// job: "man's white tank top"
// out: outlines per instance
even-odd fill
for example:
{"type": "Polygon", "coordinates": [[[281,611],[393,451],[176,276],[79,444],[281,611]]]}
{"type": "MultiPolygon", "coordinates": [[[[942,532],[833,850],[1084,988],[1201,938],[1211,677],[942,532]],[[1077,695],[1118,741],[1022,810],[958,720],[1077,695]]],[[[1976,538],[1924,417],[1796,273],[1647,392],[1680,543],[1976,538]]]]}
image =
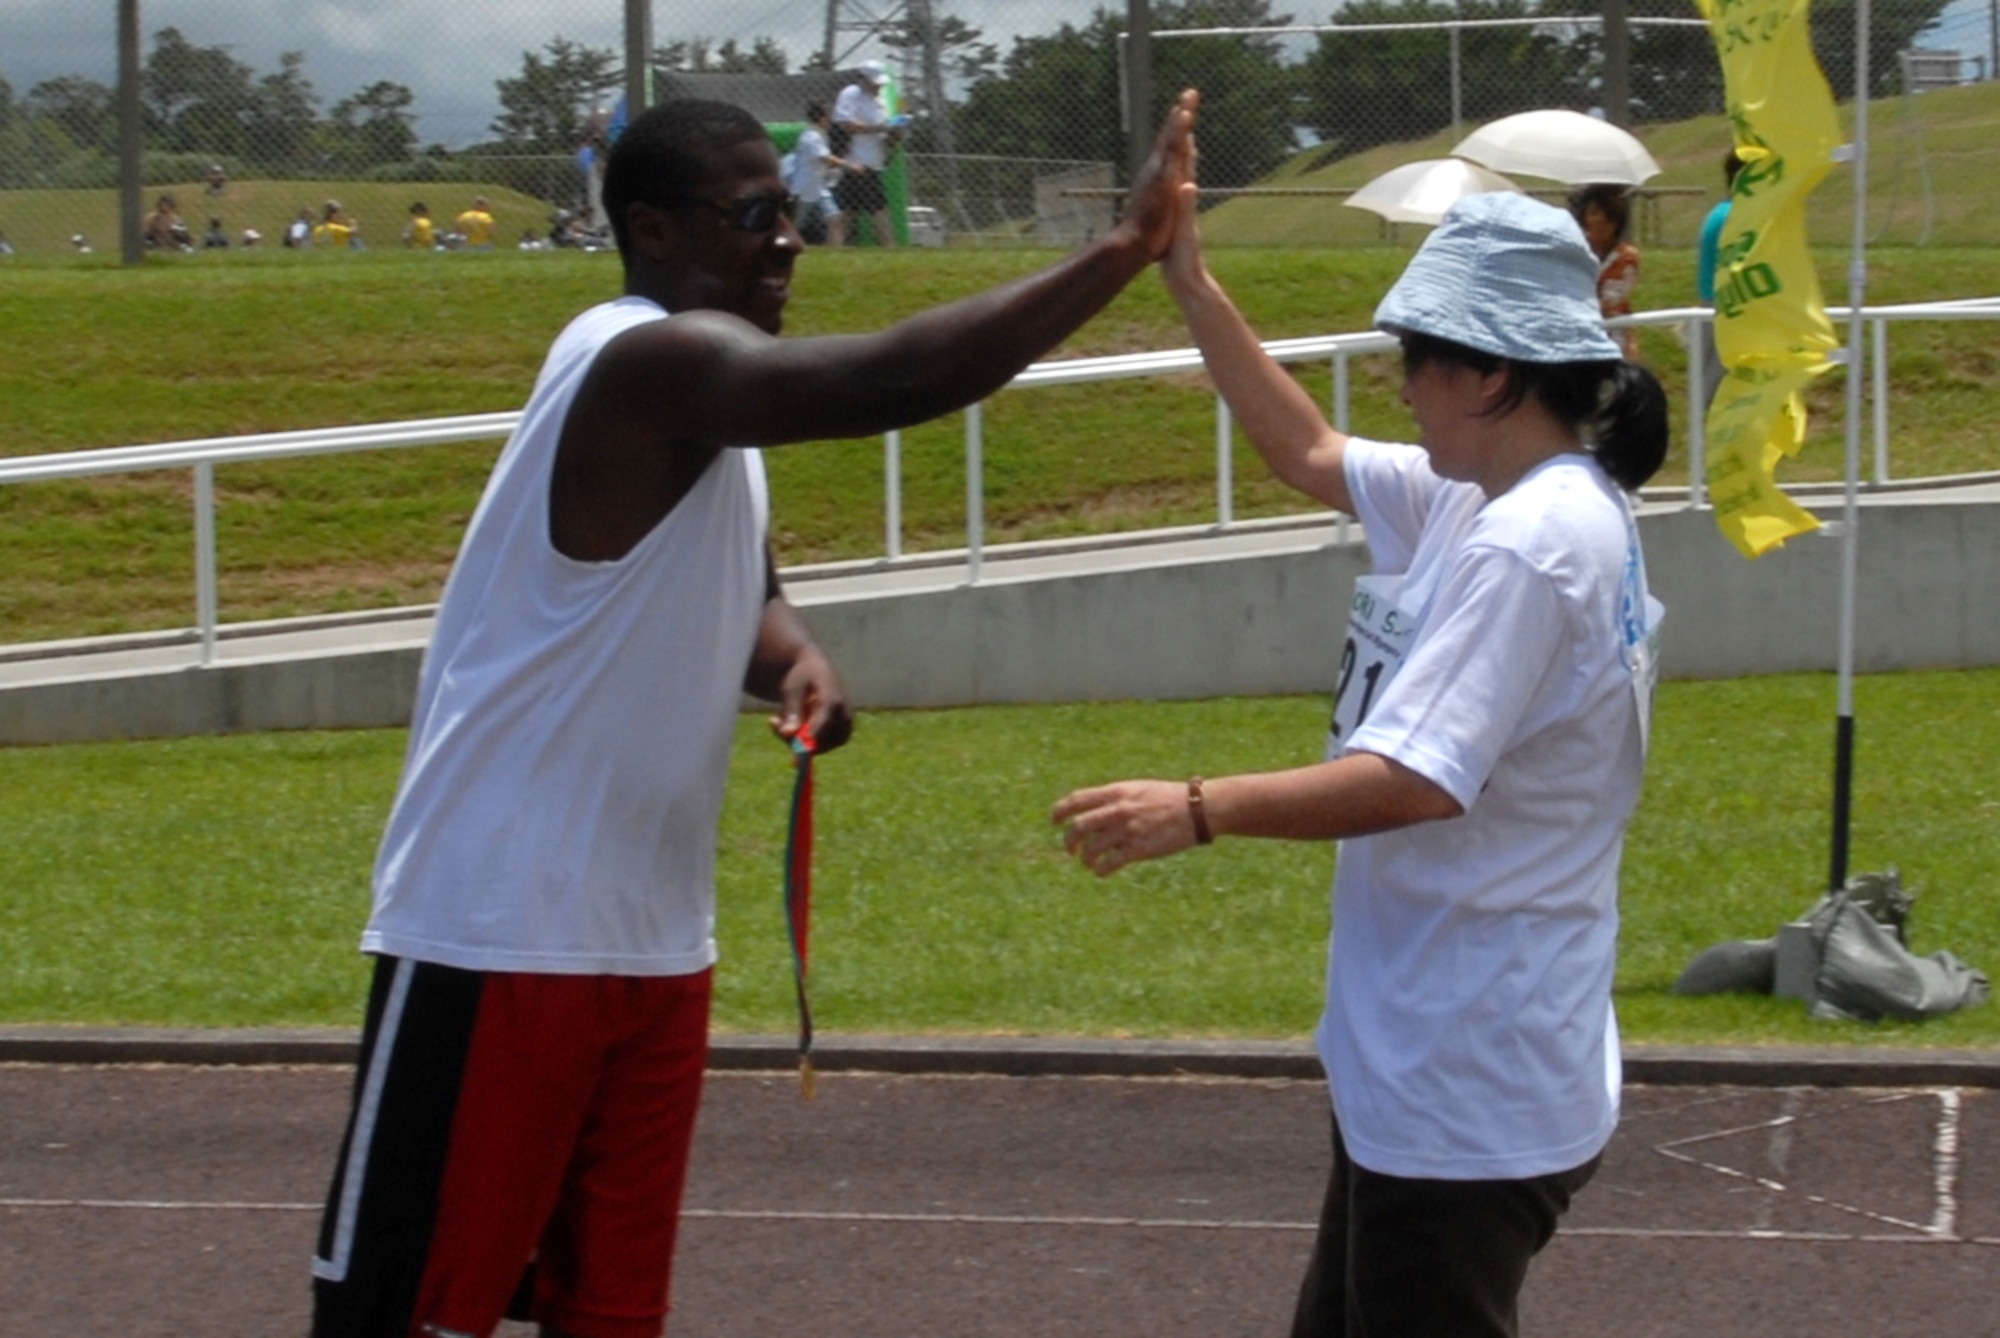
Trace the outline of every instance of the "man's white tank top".
{"type": "Polygon", "coordinates": [[[723,450],[686,496],[632,551],[614,562],[577,562],[553,548],[548,527],[550,477],[560,434],[574,395],[600,349],[623,330],[667,315],[655,302],[627,296],[582,313],[554,342],[519,426],[498,460],[448,581],[423,666],[404,772],[374,870],[374,908],[361,949],[471,969],[574,974],[672,975],[696,972],[714,963],[714,850],[733,731],[763,609],[768,505],[761,454],[751,449],[723,450]]]}

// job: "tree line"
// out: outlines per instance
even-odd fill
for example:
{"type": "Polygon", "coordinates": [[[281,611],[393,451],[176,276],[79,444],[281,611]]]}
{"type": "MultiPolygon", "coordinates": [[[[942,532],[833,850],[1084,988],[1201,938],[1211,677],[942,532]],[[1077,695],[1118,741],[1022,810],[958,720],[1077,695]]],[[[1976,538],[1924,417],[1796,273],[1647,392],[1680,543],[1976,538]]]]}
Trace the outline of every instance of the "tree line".
{"type": "MultiPolygon", "coordinates": [[[[1152,45],[1156,118],[1180,86],[1202,87],[1204,179],[1217,186],[1243,185],[1269,173],[1310,138],[1330,156],[1433,135],[1453,120],[1446,19],[1542,19],[1540,23],[1462,31],[1460,107],[1470,124],[1533,107],[1597,105],[1603,42],[1597,26],[1562,21],[1601,12],[1596,0],[1353,0],[1331,20],[1342,26],[1403,23],[1402,32],[1320,35],[1301,60],[1288,60],[1279,40],[1259,34],[1160,39],[1152,45]]],[[[260,72],[220,46],[199,46],[174,27],[155,33],[140,79],[148,155],[218,163],[234,174],[428,179],[454,158],[570,154],[594,132],[624,83],[621,53],[556,37],[494,84],[498,109],[484,142],[461,149],[418,145],[415,90],[380,80],[326,105],[306,74],[304,53],[285,52],[274,72],[260,72]]],[[[905,89],[914,151],[936,151],[943,112],[958,153],[1124,162],[1119,47],[1126,11],[1099,5],[1085,22],[1014,39],[1005,53],[960,18],[938,15],[934,40],[950,103],[944,110],[924,107],[920,88],[905,89]]],[[[113,89],[77,74],[42,81],[18,97],[0,74],[0,186],[103,186],[114,181],[117,131],[113,89]]],[[[1667,121],[1721,109],[1720,72],[1705,29],[1632,28],[1630,78],[1635,121],[1667,121]]],[[[823,52],[796,64],[773,37],[719,41],[695,37],[661,43],[651,54],[659,71],[780,74],[827,68],[823,52]]],[[[1900,91],[1899,54],[1935,19],[1947,0],[1902,0],[1875,6],[1869,36],[1872,96],[1900,91]]],[[[1264,0],[1164,0],[1151,10],[1154,30],[1282,26],[1296,21],[1264,0]]],[[[1854,0],[1816,0],[1811,17],[1816,51],[1837,96],[1850,96],[1855,62],[1854,0]]],[[[1688,17],[1686,0],[1629,0],[1633,16],[1688,17]]],[[[884,38],[895,51],[921,51],[922,36],[910,28],[884,38]]],[[[161,180],[200,172],[150,169],[161,180]]]]}

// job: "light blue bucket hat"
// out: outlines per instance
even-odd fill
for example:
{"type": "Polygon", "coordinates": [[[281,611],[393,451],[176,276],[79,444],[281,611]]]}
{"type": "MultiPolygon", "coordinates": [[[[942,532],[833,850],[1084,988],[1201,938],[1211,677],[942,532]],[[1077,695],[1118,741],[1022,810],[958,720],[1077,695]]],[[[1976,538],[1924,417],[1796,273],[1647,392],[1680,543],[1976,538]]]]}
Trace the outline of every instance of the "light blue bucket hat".
{"type": "Polygon", "coordinates": [[[1397,337],[1420,333],[1523,363],[1561,363],[1617,360],[1623,353],[1604,328],[1597,295],[1598,263],[1571,214],[1522,194],[1491,191],[1455,201],[1375,311],[1374,326],[1397,337]]]}

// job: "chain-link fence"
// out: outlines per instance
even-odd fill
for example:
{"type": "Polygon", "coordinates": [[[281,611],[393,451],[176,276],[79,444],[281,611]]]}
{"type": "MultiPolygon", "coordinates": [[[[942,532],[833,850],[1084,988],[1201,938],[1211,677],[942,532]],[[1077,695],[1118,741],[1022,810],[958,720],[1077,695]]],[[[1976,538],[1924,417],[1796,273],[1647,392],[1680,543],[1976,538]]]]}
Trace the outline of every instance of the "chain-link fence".
{"type": "MultiPolygon", "coordinates": [[[[1622,43],[1582,0],[1358,0],[1330,13],[1294,14],[1259,0],[1085,6],[1080,0],[831,0],[820,6],[652,2],[650,64],[661,88],[690,73],[721,97],[740,80],[744,103],[775,123],[798,119],[807,85],[822,89],[867,58],[888,62],[895,105],[910,117],[894,198],[953,243],[1069,244],[1107,225],[1134,151],[1178,87],[1202,88],[1202,173],[1214,242],[1367,245],[1396,235],[1377,218],[1342,206],[1349,193],[1388,167],[1447,154],[1462,132],[1507,113],[1542,106],[1604,111],[1633,125],[1663,166],[1640,214],[1653,239],[1686,244],[1720,182],[1714,165],[1728,143],[1713,45],[1679,0],[1637,0],[1622,43]]],[[[387,4],[375,48],[344,31],[274,28],[268,46],[216,7],[157,0],[142,6],[139,95],[146,236],[153,247],[280,245],[296,223],[309,243],[453,245],[475,197],[486,198],[499,245],[566,245],[589,238],[593,163],[620,118],[629,12],[619,0],[559,8],[543,0],[500,0],[476,13],[387,4]]],[[[0,54],[0,238],[18,255],[116,251],[121,233],[117,40],[104,5],[11,0],[20,13],[0,54]]],[[[2000,148],[1968,128],[1990,119],[1995,39],[1987,0],[1877,0],[1867,41],[1878,167],[1870,207],[1878,241],[1986,243],[1984,217],[1952,206],[1953,183],[1980,179],[2000,148]]],[[[1817,0],[1815,42],[1837,98],[1852,98],[1857,48],[1852,0],[1817,0]]]]}

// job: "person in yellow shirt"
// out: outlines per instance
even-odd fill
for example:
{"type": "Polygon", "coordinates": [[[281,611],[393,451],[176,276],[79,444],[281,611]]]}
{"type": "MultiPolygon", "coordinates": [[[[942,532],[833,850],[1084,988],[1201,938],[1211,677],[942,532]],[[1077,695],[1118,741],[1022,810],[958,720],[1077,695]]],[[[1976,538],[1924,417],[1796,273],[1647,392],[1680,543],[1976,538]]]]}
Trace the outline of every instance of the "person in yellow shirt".
{"type": "Polygon", "coordinates": [[[330,199],[325,202],[321,220],[313,227],[313,239],[315,247],[361,249],[362,245],[359,236],[360,224],[345,214],[338,200],[330,199]]]}
{"type": "Polygon", "coordinates": [[[470,208],[459,215],[455,221],[455,229],[463,238],[466,249],[485,250],[492,249],[495,227],[488,200],[483,195],[475,198],[470,208]]]}
{"type": "Polygon", "coordinates": [[[436,245],[435,229],[427,207],[421,200],[410,205],[410,219],[403,231],[403,242],[409,249],[432,250],[436,245]]]}

